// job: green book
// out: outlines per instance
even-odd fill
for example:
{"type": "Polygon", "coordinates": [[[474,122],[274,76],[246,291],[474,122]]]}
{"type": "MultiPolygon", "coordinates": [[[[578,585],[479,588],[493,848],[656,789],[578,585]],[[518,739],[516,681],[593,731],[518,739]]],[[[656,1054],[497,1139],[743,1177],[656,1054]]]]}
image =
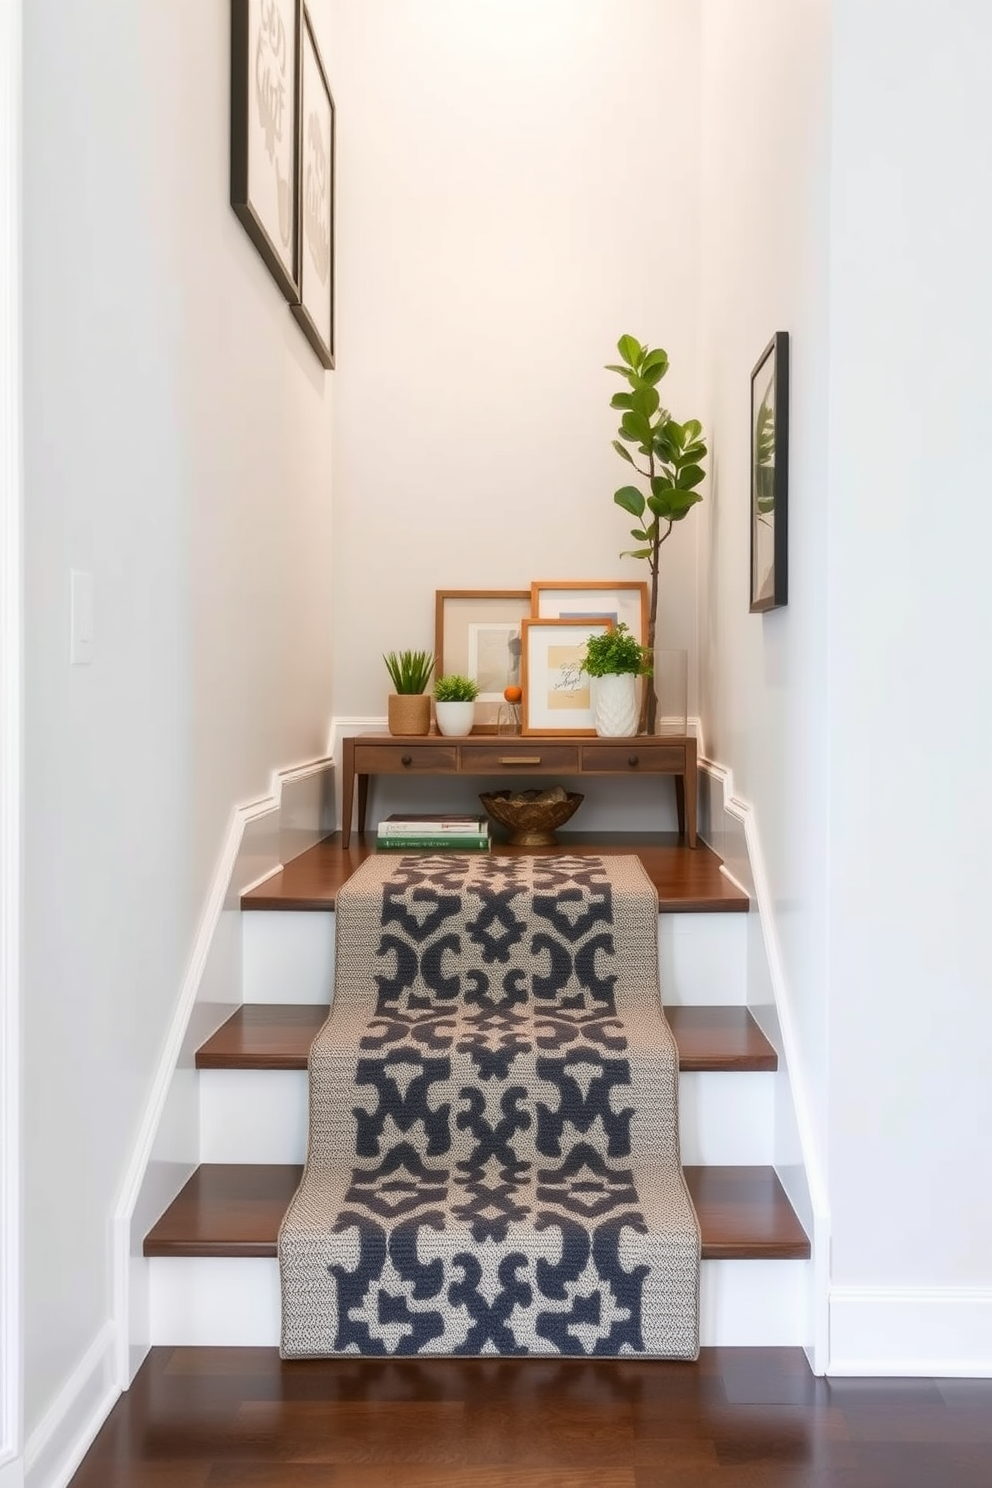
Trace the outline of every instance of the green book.
{"type": "Polygon", "coordinates": [[[458,834],[449,831],[445,833],[405,835],[380,835],[377,839],[377,851],[400,852],[410,850],[459,851],[468,851],[488,850],[490,846],[489,833],[458,834]]]}

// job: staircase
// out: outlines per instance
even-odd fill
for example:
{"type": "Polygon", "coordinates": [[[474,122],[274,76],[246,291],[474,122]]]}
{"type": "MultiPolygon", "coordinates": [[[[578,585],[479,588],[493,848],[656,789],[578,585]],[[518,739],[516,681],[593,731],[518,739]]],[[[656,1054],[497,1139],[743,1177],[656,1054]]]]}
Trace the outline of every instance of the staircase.
{"type": "MultiPolygon", "coordinates": [[[[200,1166],[144,1239],[144,1255],[149,1258],[151,1344],[275,1345],[279,1338],[278,1224],[300,1177],[307,1141],[307,1050],[325,1015],[333,977],[334,903],[337,889],[375,845],[354,839],[347,850],[335,833],[242,897],[243,1005],[199,1048],[200,1166]]],[[[680,1117],[683,1163],[702,1231],[702,1345],[801,1345],[805,1343],[810,1243],[773,1169],[775,1052],[744,1004],[748,899],[719,871],[719,860],[704,846],[689,851],[675,836],[623,837],[568,839],[568,851],[637,853],[659,892],[659,948],[663,997],[680,1056],[680,1117]]]]}

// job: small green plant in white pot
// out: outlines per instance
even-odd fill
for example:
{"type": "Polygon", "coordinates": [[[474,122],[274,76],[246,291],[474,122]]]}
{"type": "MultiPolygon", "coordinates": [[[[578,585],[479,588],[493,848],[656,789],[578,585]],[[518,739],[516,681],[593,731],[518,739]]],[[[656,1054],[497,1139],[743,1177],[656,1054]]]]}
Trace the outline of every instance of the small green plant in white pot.
{"type": "Polygon", "coordinates": [[[651,652],[639,643],[625,623],[621,622],[611,630],[591,636],[586,644],[583,668],[592,680],[594,717],[597,735],[610,737],[629,736],[637,733],[640,710],[637,683],[638,677],[652,675],[651,652]]]}
{"type": "Polygon", "coordinates": [[[428,735],[430,728],[430,698],[426,691],[434,663],[434,656],[428,651],[405,651],[385,653],[383,659],[395,690],[387,699],[387,722],[390,735],[428,735]]]}
{"type": "Polygon", "coordinates": [[[457,674],[450,674],[436,679],[434,691],[436,720],[439,732],[446,736],[462,736],[470,734],[473,726],[476,699],[479,691],[478,686],[473,680],[457,674]]]}

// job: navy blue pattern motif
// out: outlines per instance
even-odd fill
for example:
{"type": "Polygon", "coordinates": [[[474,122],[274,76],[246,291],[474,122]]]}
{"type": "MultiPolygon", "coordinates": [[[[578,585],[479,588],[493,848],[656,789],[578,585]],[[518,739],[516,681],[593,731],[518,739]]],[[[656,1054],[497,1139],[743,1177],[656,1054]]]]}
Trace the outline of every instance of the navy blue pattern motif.
{"type": "Polygon", "coordinates": [[[657,992],[657,900],[636,859],[421,856],[368,861],[339,897],[334,1006],[311,1054],[311,1130],[306,1172],[280,1233],[284,1354],[616,1355],[648,1353],[692,1358],[698,1350],[698,1230],[677,1157],[677,1058],[657,992]]]}

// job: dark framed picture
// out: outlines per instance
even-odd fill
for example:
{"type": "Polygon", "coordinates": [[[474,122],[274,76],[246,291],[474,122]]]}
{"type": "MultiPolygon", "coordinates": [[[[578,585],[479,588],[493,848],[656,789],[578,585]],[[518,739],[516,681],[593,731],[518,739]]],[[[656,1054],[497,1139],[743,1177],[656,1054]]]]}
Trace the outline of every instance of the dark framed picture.
{"type": "Polygon", "coordinates": [[[299,74],[301,34],[301,0],[231,0],[231,127],[230,198],[232,207],[285,297],[292,304],[299,296],[299,233],[298,224],[299,140],[299,74]]]}
{"type": "Polygon", "coordinates": [[[751,374],[751,459],[750,612],[765,612],[787,604],[788,526],[789,368],[789,333],[776,332],[751,374]]]}
{"type": "Polygon", "coordinates": [[[300,178],[298,209],[298,236],[300,248],[299,293],[290,307],[325,370],[334,368],[334,184],[335,108],[309,15],[304,5],[301,41],[299,150],[300,178]]]}

